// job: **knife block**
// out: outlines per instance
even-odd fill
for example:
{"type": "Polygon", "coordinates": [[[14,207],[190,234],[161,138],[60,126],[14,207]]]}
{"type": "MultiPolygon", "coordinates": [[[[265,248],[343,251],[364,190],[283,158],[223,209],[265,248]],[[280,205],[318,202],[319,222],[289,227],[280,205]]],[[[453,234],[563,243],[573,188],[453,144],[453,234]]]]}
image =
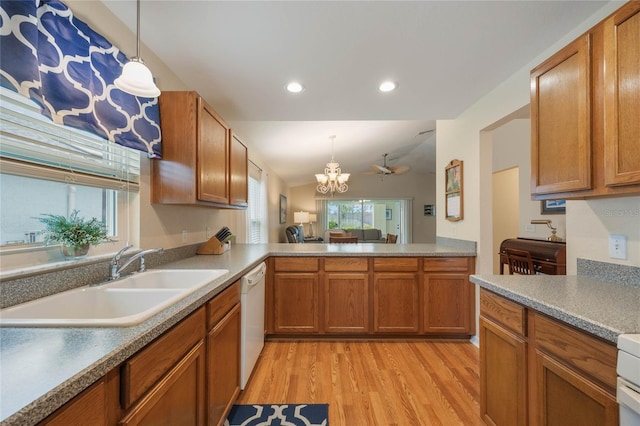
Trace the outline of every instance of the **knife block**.
{"type": "Polygon", "coordinates": [[[223,253],[228,249],[228,245],[221,242],[214,236],[200,246],[195,254],[203,255],[207,255],[214,254],[218,255],[223,253]]]}

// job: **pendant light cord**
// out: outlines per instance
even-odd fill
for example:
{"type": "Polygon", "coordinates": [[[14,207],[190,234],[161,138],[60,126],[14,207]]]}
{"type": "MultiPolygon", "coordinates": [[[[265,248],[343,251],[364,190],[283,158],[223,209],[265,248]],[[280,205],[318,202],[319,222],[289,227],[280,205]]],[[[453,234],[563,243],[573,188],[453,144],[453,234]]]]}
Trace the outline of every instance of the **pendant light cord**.
{"type": "Polygon", "coordinates": [[[136,36],[137,41],[136,50],[136,58],[138,59],[142,58],[140,56],[140,0],[137,0],[137,15],[136,36]]]}

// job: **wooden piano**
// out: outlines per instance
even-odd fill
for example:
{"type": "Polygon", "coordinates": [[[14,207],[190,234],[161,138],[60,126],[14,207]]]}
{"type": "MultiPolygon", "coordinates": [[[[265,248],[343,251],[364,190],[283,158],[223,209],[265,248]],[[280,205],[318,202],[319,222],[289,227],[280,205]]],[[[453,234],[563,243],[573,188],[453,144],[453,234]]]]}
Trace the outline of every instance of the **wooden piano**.
{"type": "Polygon", "coordinates": [[[563,242],[554,242],[543,240],[521,238],[505,239],[500,246],[500,275],[504,274],[504,268],[508,263],[506,249],[517,249],[529,252],[533,261],[535,272],[550,275],[566,275],[566,244],[563,242]]]}

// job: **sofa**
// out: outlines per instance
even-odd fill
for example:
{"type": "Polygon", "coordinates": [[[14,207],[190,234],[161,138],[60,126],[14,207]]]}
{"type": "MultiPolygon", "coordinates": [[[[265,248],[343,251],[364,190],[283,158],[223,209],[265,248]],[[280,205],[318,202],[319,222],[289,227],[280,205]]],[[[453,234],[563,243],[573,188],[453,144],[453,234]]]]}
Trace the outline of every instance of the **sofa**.
{"type": "Polygon", "coordinates": [[[383,237],[381,230],[372,228],[370,229],[349,229],[345,230],[339,229],[331,229],[325,231],[325,236],[324,240],[329,241],[330,233],[340,233],[344,235],[351,234],[351,236],[357,237],[359,243],[386,243],[386,233],[383,237]]]}

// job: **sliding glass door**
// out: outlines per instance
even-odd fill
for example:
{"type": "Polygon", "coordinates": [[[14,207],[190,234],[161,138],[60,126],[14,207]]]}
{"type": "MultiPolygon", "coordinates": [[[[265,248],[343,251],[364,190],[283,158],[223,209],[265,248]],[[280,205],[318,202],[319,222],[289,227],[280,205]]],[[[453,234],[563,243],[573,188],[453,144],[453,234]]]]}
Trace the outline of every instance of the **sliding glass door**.
{"type": "Polygon", "coordinates": [[[388,233],[398,235],[398,243],[411,243],[411,199],[371,199],[359,200],[337,199],[318,199],[317,203],[319,235],[323,235],[326,229],[380,229],[383,236],[388,233]]]}

